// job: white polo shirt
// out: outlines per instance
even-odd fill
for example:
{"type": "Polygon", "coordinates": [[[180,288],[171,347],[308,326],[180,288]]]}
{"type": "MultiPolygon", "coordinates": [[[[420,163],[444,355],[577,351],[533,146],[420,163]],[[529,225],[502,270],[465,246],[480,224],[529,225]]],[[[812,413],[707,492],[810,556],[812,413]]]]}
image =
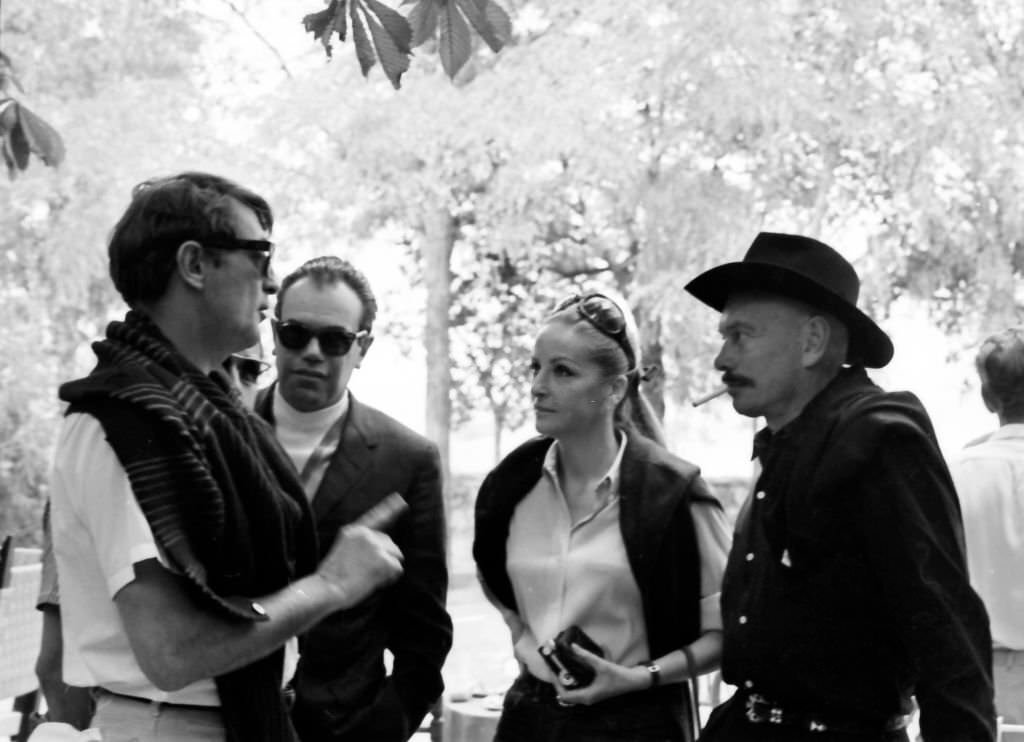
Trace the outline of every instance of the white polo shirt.
{"type": "MultiPolygon", "coordinates": [[[[122,588],[135,579],[134,564],[155,558],[170,569],[135,498],[127,475],[106,438],[100,422],[90,415],[79,413],[66,416],[59,436],[51,480],[51,521],[61,599],[64,682],[77,686],[100,686],[112,692],[169,703],[220,706],[214,679],[204,679],[172,692],[161,691],[146,678],[131,649],[120,614],[113,600],[122,588]]],[[[297,658],[295,639],[286,644],[285,678],[291,678],[297,658]]]]}

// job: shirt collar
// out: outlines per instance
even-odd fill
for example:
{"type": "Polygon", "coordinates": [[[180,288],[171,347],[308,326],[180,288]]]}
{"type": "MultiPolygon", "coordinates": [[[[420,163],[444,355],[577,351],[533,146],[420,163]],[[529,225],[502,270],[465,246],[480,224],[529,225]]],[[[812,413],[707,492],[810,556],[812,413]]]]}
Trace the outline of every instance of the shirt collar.
{"type": "Polygon", "coordinates": [[[1024,423],[1011,423],[1002,426],[989,435],[988,440],[997,439],[1011,439],[1024,438],[1024,423]]]}
{"type": "MultiPolygon", "coordinates": [[[[598,484],[598,488],[607,487],[612,494],[618,494],[621,475],[621,466],[623,457],[628,441],[628,437],[625,432],[621,430],[617,432],[620,439],[617,452],[608,470],[598,484]]],[[[558,478],[557,470],[559,443],[555,440],[546,452],[543,464],[543,469],[555,484],[559,492],[561,491],[558,478]]]]}
{"type": "Polygon", "coordinates": [[[768,427],[764,427],[757,432],[754,436],[751,457],[752,460],[761,460],[763,461],[771,447],[774,437],[774,433],[768,427]]]}
{"type": "Polygon", "coordinates": [[[773,447],[790,440],[797,439],[818,420],[829,415],[837,406],[838,400],[850,392],[860,388],[865,384],[872,384],[862,367],[842,368],[817,395],[810,400],[798,416],[774,432],[766,427],[756,433],[753,442],[752,459],[764,460],[773,447]]]}

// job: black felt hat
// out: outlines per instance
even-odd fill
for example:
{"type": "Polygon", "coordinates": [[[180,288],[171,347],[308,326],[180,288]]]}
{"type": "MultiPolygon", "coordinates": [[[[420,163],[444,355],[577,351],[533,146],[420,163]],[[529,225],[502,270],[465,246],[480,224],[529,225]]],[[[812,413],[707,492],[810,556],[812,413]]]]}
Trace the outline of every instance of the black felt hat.
{"type": "Polygon", "coordinates": [[[762,232],[754,240],[742,261],[717,266],[699,275],[685,286],[686,290],[701,301],[719,311],[723,309],[730,295],[737,291],[759,291],[794,298],[832,314],[846,326],[850,337],[847,361],[877,368],[885,366],[893,357],[893,345],[887,334],[868,316],[856,307],[861,282],[852,265],[828,245],[804,236],[776,233],[762,232]]]}

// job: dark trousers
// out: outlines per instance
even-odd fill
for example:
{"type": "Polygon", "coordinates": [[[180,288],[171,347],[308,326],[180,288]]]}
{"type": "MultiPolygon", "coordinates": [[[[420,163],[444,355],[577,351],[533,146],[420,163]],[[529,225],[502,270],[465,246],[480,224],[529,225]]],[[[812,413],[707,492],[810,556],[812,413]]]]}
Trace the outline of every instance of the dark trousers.
{"type": "Polygon", "coordinates": [[[591,706],[559,706],[553,686],[526,675],[518,677],[506,694],[494,742],[693,742],[689,733],[689,706],[681,686],[673,685],[615,697],[591,706]]]}
{"type": "Polygon", "coordinates": [[[871,733],[854,733],[829,731],[821,732],[790,726],[776,725],[769,722],[753,723],[746,718],[743,695],[738,693],[713,711],[700,737],[698,742],[908,742],[908,738],[905,730],[871,733]]]}

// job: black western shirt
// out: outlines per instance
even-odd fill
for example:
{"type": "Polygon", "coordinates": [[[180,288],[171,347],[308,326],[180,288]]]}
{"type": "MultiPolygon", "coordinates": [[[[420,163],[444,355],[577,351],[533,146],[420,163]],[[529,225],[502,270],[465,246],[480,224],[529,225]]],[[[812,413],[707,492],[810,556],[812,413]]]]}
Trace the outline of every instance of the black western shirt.
{"type": "Polygon", "coordinates": [[[845,369],[793,421],[774,433],[764,429],[754,441],[762,472],[738,517],[734,542],[723,585],[722,606],[725,631],[723,678],[743,691],[762,694],[782,707],[872,725],[910,710],[910,695],[917,695],[925,740],[990,740],[994,738],[990,638],[985,608],[968,583],[959,502],[925,409],[911,393],[883,393],[861,368],[845,369]]]}

